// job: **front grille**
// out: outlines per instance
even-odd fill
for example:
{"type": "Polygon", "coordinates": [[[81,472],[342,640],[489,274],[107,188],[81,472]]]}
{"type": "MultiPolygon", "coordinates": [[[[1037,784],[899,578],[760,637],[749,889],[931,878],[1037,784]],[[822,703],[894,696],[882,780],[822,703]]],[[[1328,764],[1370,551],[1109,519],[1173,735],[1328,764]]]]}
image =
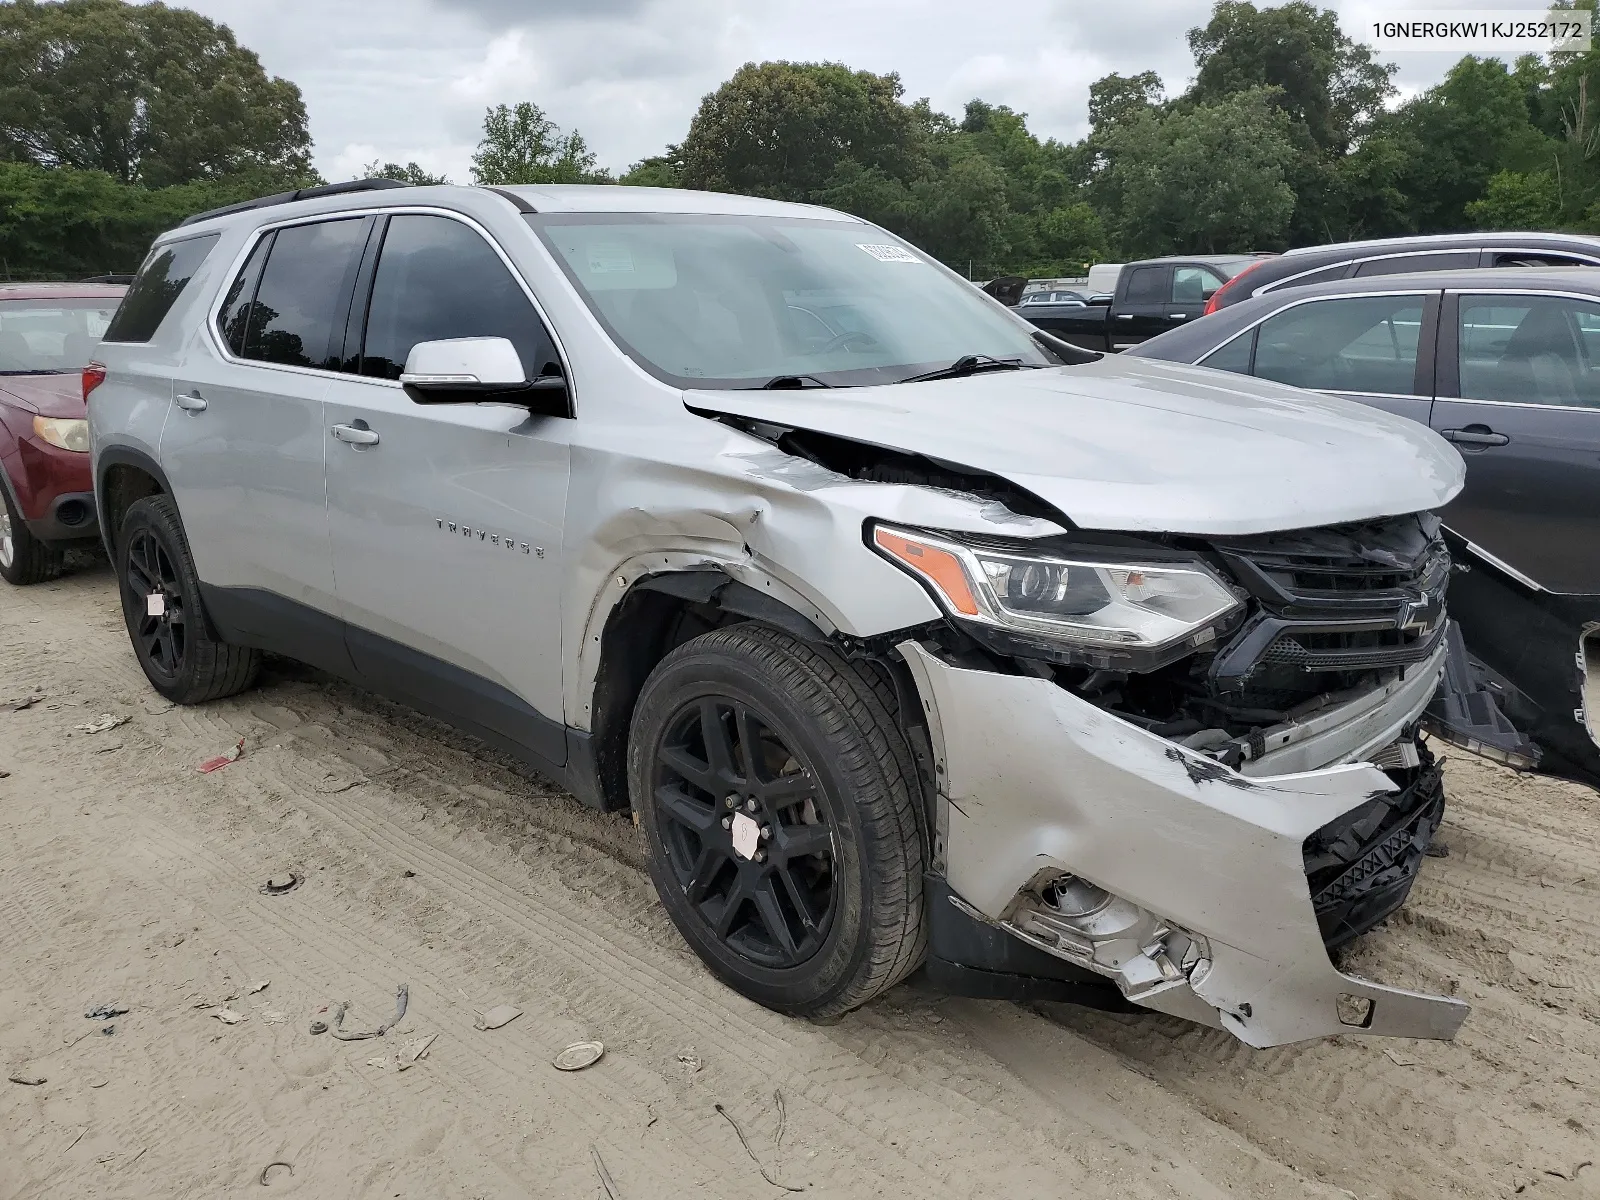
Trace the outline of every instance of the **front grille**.
{"type": "Polygon", "coordinates": [[[1444,797],[1441,768],[1425,744],[1418,742],[1420,762],[1416,768],[1387,772],[1400,790],[1378,796],[1313,833],[1303,845],[1303,858],[1314,908],[1325,944],[1331,951],[1378,924],[1405,901],[1443,817],[1444,797]]]}
{"type": "Polygon", "coordinates": [[[1397,670],[1430,657],[1437,649],[1445,627],[1445,593],[1451,564],[1435,517],[1417,515],[1221,542],[1213,547],[1238,585],[1253,597],[1253,612],[1213,661],[1210,680],[1219,692],[1239,697],[1238,703],[1281,705],[1360,685],[1365,674],[1397,670]]]}

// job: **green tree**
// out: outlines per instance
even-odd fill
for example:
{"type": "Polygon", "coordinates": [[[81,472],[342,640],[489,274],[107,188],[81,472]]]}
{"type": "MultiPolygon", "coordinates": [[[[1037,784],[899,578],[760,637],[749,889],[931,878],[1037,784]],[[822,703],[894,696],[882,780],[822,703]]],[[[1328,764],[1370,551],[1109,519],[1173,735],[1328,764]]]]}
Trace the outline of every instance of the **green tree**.
{"type": "Polygon", "coordinates": [[[525,101],[512,106],[502,104],[486,111],[483,136],[472,160],[472,173],[475,183],[489,185],[593,183],[612,183],[610,173],[596,167],[596,157],[579,131],[563,132],[537,104],[525,101]]]}
{"type": "Polygon", "coordinates": [[[1134,119],[1148,111],[1156,110],[1162,103],[1164,86],[1159,75],[1152,70],[1129,77],[1114,73],[1091,83],[1089,90],[1088,112],[1091,134],[1107,134],[1116,126],[1134,119]]]}
{"type": "Polygon", "coordinates": [[[1296,202],[1285,177],[1295,157],[1292,122],[1270,89],[1257,89],[1230,96],[1219,102],[1178,109],[1161,116],[1149,110],[1113,130],[1106,140],[1106,165],[1095,185],[1101,212],[1117,213],[1116,233],[1126,254],[1244,251],[1280,245],[1296,202]]]}
{"type": "Polygon", "coordinates": [[[1260,10],[1248,0],[1219,0],[1207,25],[1189,31],[1188,40],[1198,70],[1187,97],[1198,103],[1214,103],[1253,89],[1273,89],[1274,102],[1305,129],[1320,151],[1342,156],[1378,114],[1394,91],[1391,78],[1397,67],[1376,62],[1369,48],[1353,42],[1340,28],[1336,12],[1299,0],[1260,10]]]}
{"type": "Polygon", "coordinates": [[[681,163],[678,146],[669,146],[664,154],[646,158],[630,166],[618,182],[630,186],[665,187],[680,187],[681,163]]]}
{"type": "Polygon", "coordinates": [[[1550,228],[1564,223],[1560,192],[1552,173],[1544,171],[1524,173],[1501,171],[1490,177],[1483,196],[1465,205],[1465,215],[1472,224],[1480,228],[1504,230],[1521,230],[1550,228]]]}
{"type": "Polygon", "coordinates": [[[313,183],[306,112],[297,86],[265,73],[254,53],[238,45],[231,31],[196,13],[159,3],[125,4],[118,0],[64,0],[60,3],[15,0],[0,5],[0,159],[105,172],[115,180],[157,187],[248,173],[273,188],[313,183]]]}
{"type": "Polygon", "coordinates": [[[703,99],[680,149],[682,186],[802,201],[833,185],[846,164],[880,172],[889,179],[907,180],[920,174],[918,115],[901,101],[902,86],[897,74],[877,75],[832,63],[747,62],[727,82],[703,99]]]}
{"type": "Polygon", "coordinates": [[[1408,197],[1409,227],[1426,232],[1463,229],[1471,225],[1466,206],[1484,195],[1490,179],[1502,172],[1537,171],[1551,165],[1558,143],[1531,124],[1523,83],[1499,60],[1465,56],[1450,70],[1443,82],[1378,120],[1372,137],[1393,141],[1401,148],[1405,164],[1394,184],[1408,197]]]}
{"type": "Polygon", "coordinates": [[[249,199],[264,193],[259,178],[242,175],[153,189],[125,183],[104,172],[63,167],[45,168],[29,163],[0,163],[0,279],[75,277],[105,273],[127,273],[137,268],[153,238],[195,212],[249,199]]]}
{"type": "Polygon", "coordinates": [[[393,162],[380,163],[375,160],[364,167],[359,178],[396,180],[407,184],[420,186],[444,184],[450,183],[448,178],[441,174],[430,173],[413,161],[409,161],[403,165],[393,162]]]}

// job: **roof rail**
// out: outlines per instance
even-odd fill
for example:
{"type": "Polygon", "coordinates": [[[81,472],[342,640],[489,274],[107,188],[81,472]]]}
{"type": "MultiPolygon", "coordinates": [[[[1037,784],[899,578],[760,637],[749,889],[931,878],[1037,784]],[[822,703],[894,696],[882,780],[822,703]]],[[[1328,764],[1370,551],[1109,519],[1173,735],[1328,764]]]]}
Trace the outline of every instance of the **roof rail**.
{"type": "Polygon", "coordinates": [[[307,199],[349,193],[381,190],[411,186],[401,181],[381,178],[364,179],[303,188],[224,206],[191,215],[179,223],[179,227],[185,226],[215,217],[307,199]]]}

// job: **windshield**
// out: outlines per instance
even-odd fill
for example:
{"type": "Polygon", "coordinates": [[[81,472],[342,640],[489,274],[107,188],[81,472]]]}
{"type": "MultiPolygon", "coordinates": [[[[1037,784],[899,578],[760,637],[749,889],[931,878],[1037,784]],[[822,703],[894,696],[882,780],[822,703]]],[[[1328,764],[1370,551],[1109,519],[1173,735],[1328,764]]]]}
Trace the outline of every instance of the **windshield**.
{"type": "Polygon", "coordinates": [[[0,302],[0,374],[29,374],[77,372],[90,362],[116,308],[117,298],[8,300],[0,302]]]}
{"type": "Polygon", "coordinates": [[[759,388],[777,379],[840,386],[897,382],[972,355],[1033,367],[1058,363],[1033,340],[1029,327],[924,255],[873,226],[853,222],[771,217],[579,214],[530,215],[529,219],[590,307],[622,349],[653,375],[683,388],[759,388]]]}

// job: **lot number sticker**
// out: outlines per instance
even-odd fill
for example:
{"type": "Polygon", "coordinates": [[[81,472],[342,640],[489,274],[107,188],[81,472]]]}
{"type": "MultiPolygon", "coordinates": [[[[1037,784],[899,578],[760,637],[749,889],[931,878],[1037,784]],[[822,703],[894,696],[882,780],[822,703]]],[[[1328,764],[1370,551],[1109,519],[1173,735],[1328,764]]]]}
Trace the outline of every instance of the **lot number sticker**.
{"type": "Polygon", "coordinates": [[[859,248],[879,261],[889,263],[908,263],[919,264],[922,260],[907,250],[899,246],[884,244],[857,244],[859,248]]]}

